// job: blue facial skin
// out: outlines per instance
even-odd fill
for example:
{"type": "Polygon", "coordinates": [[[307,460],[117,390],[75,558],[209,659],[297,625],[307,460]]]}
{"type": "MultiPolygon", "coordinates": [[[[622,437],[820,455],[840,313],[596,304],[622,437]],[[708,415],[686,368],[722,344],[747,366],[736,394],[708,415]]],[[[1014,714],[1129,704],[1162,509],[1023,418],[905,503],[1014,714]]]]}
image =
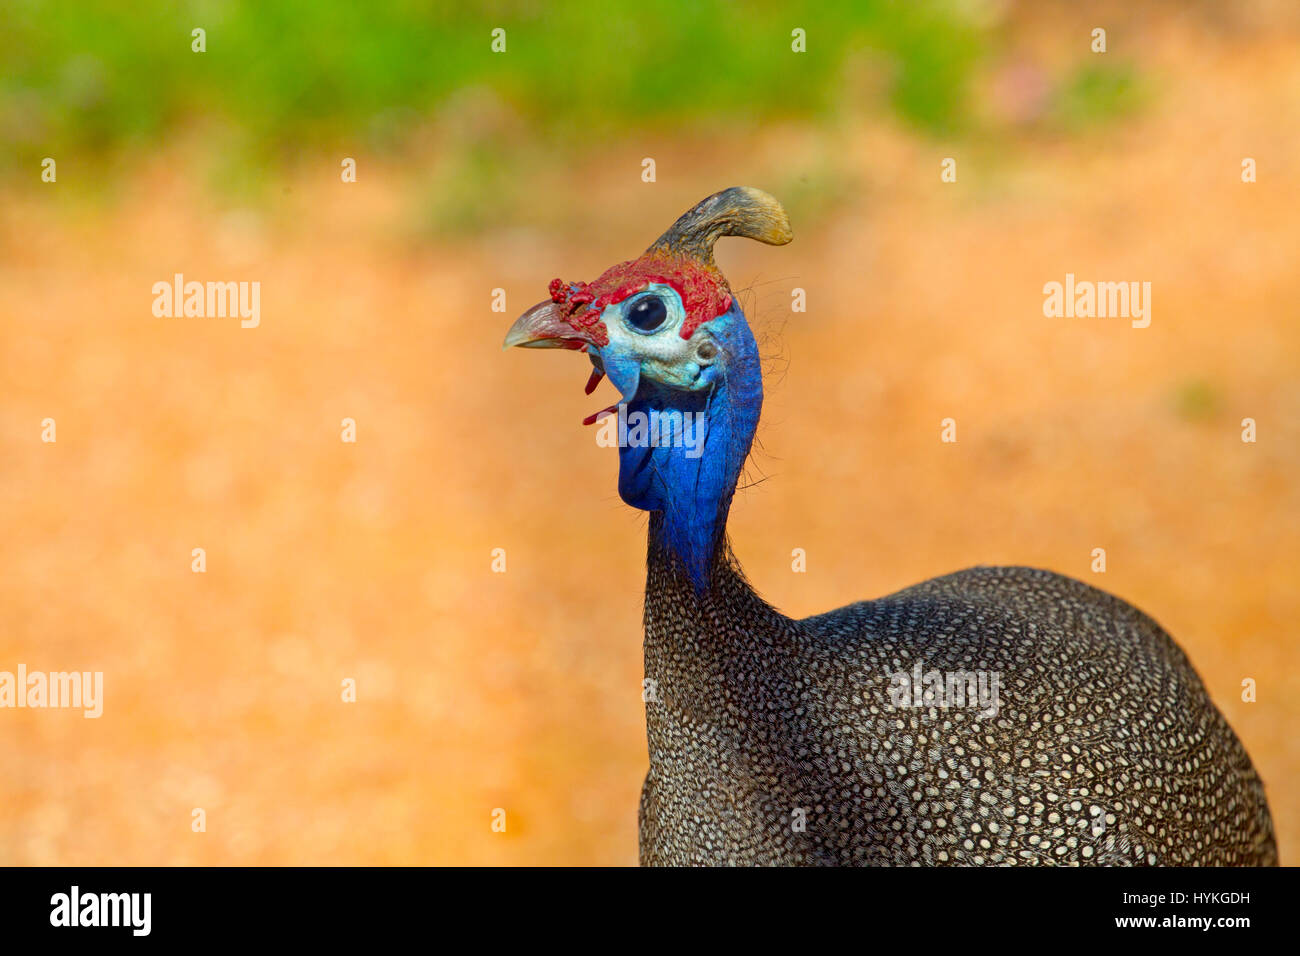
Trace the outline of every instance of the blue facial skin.
{"type": "MultiPolygon", "coordinates": [[[[624,397],[630,418],[633,412],[670,411],[703,413],[706,431],[702,453],[692,458],[680,443],[664,447],[620,447],[619,497],[637,509],[662,513],[661,543],[680,559],[697,592],[707,591],[714,557],[721,543],[731,499],[755,432],[762,404],[761,368],[756,342],[735,299],[728,311],[698,328],[693,337],[708,333],[719,349],[717,357],[702,370],[690,389],[671,386],[650,377],[634,336],[621,336],[596,352],[607,376],[624,397]]],[[[606,322],[621,321],[623,312],[609,308],[606,322]]],[[[677,327],[660,334],[678,336],[677,327]]]]}

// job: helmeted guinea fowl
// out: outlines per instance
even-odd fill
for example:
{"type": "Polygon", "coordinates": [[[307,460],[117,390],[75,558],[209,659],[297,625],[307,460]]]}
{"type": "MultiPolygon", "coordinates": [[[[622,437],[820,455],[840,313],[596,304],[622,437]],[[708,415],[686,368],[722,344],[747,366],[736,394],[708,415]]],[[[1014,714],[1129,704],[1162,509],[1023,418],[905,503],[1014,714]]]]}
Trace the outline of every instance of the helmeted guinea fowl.
{"type": "Polygon", "coordinates": [[[550,298],[524,313],[509,331],[505,344],[585,350],[594,366],[589,393],[604,373],[623,396],[619,408],[619,493],[626,503],[650,513],[645,619],[646,706],[650,763],[640,805],[640,857],[643,864],[982,864],[1257,865],[1277,863],[1272,824],[1260,777],[1181,649],[1151,618],[1116,597],[1055,573],[1027,568],[975,568],[925,582],[889,596],[796,621],[766,605],[746,581],[725,538],[725,518],[759,418],[763,387],[755,339],[711,253],[719,236],[743,236],[779,246],[793,237],[779,202],[757,189],[737,187],[712,195],[685,214],[639,258],[614,266],[590,284],[552,281],[550,298]]]}

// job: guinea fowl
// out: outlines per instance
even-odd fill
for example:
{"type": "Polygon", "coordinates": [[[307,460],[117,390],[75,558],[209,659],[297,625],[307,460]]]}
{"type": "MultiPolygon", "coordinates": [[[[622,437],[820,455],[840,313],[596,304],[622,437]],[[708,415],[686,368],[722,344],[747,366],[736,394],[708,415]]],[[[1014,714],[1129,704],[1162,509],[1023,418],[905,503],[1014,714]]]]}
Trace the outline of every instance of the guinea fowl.
{"type": "Polygon", "coordinates": [[[623,396],[618,405],[619,494],[628,505],[650,512],[644,648],[650,766],[639,809],[642,864],[919,864],[1272,865],[1277,853],[1263,785],[1242,745],[1214,704],[1184,653],[1154,620],[1114,596],[1053,572],[1017,567],[969,569],[803,620],[787,618],[763,601],[744,578],[725,536],[725,519],[757,425],[763,396],[755,337],[712,256],[717,238],[737,235],[780,246],[793,238],[785,211],[774,197],[740,186],[715,194],[688,211],[639,258],[612,267],[592,283],[552,281],[550,298],[524,313],[507,333],[505,345],[585,350],[594,366],[588,392],[606,375],[623,396]]]}

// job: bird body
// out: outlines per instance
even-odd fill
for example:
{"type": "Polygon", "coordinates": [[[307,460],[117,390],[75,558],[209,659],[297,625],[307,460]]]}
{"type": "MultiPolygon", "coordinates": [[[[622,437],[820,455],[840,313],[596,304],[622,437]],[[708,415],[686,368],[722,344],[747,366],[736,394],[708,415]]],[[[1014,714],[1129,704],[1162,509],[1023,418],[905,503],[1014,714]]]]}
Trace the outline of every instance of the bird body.
{"type": "Polygon", "coordinates": [[[1243,865],[1277,862],[1264,790],[1245,751],[1211,700],[1186,657],[1155,621],[1111,595],[1059,574],[1027,568],[974,568],[921,583],[889,596],[801,620],[786,618],[755,595],[726,549],[718,558],[711,588],[701,597],[652,539],[645,611],[645,675],[655,693],[646,703],[650,763],[640,807],[642,864],[931,865],[1243,865]],[[920,670],[926,673],[998,675],[996,706],[953,706],[949,699],[915,706],[918,688],[909,685],[899,707],[898,684],[920,670]]]}
{"type": "Polygon", "coordinates": [[[643,865],[1043,865],[1275,865],[1271,820],[1262,784],[1243,747],[1213,703],[1185,654],[1151,618],[1116,597],[1060,575],[1030,568],[973,568],[802,620],[789,619],[763,601],[747,582],[727,542],[724,525],[762,405],[757,345],[712,256],[712,243],[727,234],[783,245],[791,236],[783,209],[768,194],[739,186],[711,196],[687,213],[639,259],[615,267],[591,284],[552,282],[550,298],[522,315],[505,344],[581,349],[622,393],[620,411],[694,414],[707,424],[699,454],[669,443],[620,441],[619,493],[626,503],[650,512],[645,615],[645,692],[650,765],[638,811],[643,865]]]}

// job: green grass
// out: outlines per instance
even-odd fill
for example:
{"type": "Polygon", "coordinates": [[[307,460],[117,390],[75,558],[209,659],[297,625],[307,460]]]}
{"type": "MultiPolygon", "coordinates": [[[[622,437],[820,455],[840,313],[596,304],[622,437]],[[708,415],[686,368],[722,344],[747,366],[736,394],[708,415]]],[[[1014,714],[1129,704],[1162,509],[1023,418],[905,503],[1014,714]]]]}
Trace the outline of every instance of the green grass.
{"type": "MultiPolygon", "coordinates": [[[[80,171],[80,195],[95,188],[111,196],[118,172],[184,142],[208,188],[233,202],[255,201],[292,164],[321,154],[410,159],[423,181],[412,203],[413,235],[459,236],[526,219],[533,184],[571,169],[582,153],[631,136],[747,136],[766,123],[804,122],[832,135],[865,111],[887,111],[921,134],[948,139],[970,133],[980,113],[968,100],[984,63],[996,60],[1002,29],[976,0],[643,0],[619,7],[583,0],[448,3],[426,0],[0,0],[0,180],[35,181],[41,157],[53,156],[63,172],[80,171]],[[206,53],[191,51],[193,28],[206,30],[206,53]],[[491,52],[493,29],[506,30],[506,52],[491,52]],[[805,30],[807,53],[792,52],[792,30],[805,30]]],[[[1141,77],[1131,68],[1078,64],[1057,87],[1048,115],[1064,129],[1091,127],[1131,111],[1142,97],[1141,77]]],[[[795,171],[787,192],[806,218],[827,210],[852,186],[851,159],[830,153],[795,171]]]]}
{"type": "Polygon", "coordinates": [[[615,9],[599,3],[359,3],[336,0],[240,0],[179,4],[171,0],[6,0],[0,32],[0,129],[10,158],[155,143],[175,130],[206,121],[230,129],[266,156],[365,136],[399,147],[416,118],[434,118],[459,90],[487,89],[536,134],[574,146],[648,124],[710,125],[826,115],[840,108],[845,58],[866,51],[890,66],[892,103],[898,114],[921,128],[946,131],[959,125],[969,78],[987,38],[952,2],[884,0],[738,4],[719,0],[645,0],[615,9]],[[791,53],[791,30],[806,29],[808,53],[791,53]],[[207,53],[190,52],[193,27],[206,29],[207,53]],[[506,29],[507,52],[490,52],[491,30],[506,29]]]}
{"type": "Polygon", "coordinates": [[[1171,401],[1174,412],[1180,418],[1188,422],[1205,422],[1214,419],[1224,407],[1224,397],[1218,388],[1211,382],[1198,378],[1192,378],[1178,384],[1172,391],[1171,401]]]}
{"type": "Polygon", "coordinates": [[[1149,97],[1150,93],[1133,64],[1121,61],[1100,66],[1089,64],[1078,67],[1070,74],[1057,92],[1054,105],[1055,118],[1061,126],[1074,130],[1099,124],[1136,113],[1149,97]]]}

